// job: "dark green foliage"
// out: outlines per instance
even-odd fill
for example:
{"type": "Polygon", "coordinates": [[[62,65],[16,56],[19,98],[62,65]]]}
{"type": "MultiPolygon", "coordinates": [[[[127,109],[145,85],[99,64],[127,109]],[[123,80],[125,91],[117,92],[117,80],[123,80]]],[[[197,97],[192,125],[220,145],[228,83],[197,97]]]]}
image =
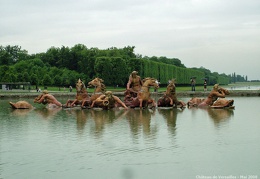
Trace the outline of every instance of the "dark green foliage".
{"type": "Polygon", "coordinates": [[[126,69],[127,69],[126,60],[120,57],[112,57],[111,60],[112,69],[112,73],[110,73],[111,79],[111,85],[115,86],[119,85],[120,86],[124,86],[126,81],[129,79],[127,78],[129,74],[126,69]]]}
{"type": "Polygon", "coordinates": [[[166,64],[173,65],[180,67],[186,68],[181,62],[178,58],[172,58],[162,57],[158,57],[152,56],[154,57],[149,57],[145,56],[144,59],[152,61],[166,64]]]}
{"type": "Polygon", "coordinates": [[[142,61],[139,59],[133,58],[128,60],[127,59],[127,64],[128,68],[127,71],[129,75],[132,71],[138,71],[140,75],[140,71],[141,72],[143,68],[142,65],[142,61]]]}
{"type": "Polygon", "coordinates": [[[98,57],[95,62],[95,66],[94,67],[97,77],[101,78],[105,81],[107,85],[111,85],[112,81],[112,73],[114,73],[116,72],[113,72],[112,63],[111,64],[111,59],[107,57],[98,57]]]}
{"type": "Polygon", "coordinates": [[[22,60],[18,62],[11,66],[0,66],[0,81],[3,82],[29,82],[33,85],[74,85],[77,78],[81,78],[83,79],[85,78],[84,74],[81,74],[75,71],[69,70],[65,68],[61,69],[54,67],[49,66],[49,64],[44,64],[42,60],[38,59],[31,59],[27,60],[22,60]]]}
{"type": "Polygon", "coordinates": [[[18,61],[20,60],[24,60],[29,58],[28,52],[26,50],[22,50],[21,47],[17,46],[18,45],[12,46],[8,45],[4,47],[2,46],[0,46],[0,66],[3,65],[10,65],[14,64],[18,61]]]}
{"type": "Polygon", "coordinates": [[[209,70],[202,67],[198,68],[186,68],[179,59],[175,58],[159,57],[143,57],[134,53],[134,46],[129,46],[122,48],[113,47],[103,50],[96,48],[88,48],[82,44],[78,44],[71,48],[63,46],[61,48],[53,47],[49,48],[45,53],[41,53],[28,55],[26,50],[22,50],[20,46],[0,46],[0,82],[25,82],[29,81],[33,85],[48,85],[65,86],[70,85],[74,86],[78,78],[87,83],[95,77],[99,77],[103,79],[108,86],[125,86],[132,71],[137,71],[141,78],[152,77],[158,79],[162,85],[167,85],[168,81],[175,78],[178,84],[185,85],[190,85],[190,77],[196,77],[196,84],[203,84],[205,78],[208,78],[208,85],[218,83],[223,84],[227,84],[231,82],[241,81],[245,80],[245,78],[234,73],[232,75],[219,74],[216,72],[213,73],[209,70]]]}

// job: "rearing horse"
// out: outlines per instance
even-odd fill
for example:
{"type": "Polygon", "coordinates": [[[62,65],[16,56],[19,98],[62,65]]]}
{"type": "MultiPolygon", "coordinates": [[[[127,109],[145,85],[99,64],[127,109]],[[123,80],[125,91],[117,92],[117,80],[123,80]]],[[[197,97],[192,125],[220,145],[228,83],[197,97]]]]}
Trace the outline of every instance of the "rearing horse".
{"type": "Polygon", "coordinates": [[[143,80],[143,84],[140,91],[138,91],[137,96],[138,97],[134,98],[129,106],[132,107],[138,107],[138,105],[141,109],[144,105],[146,107],[149,105],[147,104],[152,104],[153,107],[156,107],[156,103],[154,99],[151,98],[151,95],[149,91],[150,87],[160,88],[159,87],[159,85],[156,79],[148,77],[144,79],[143,80]]]}
{"type": "Polygon", "coordinates": [[[180,108],[182,108],[187,105],[182,101],[180,101],[177,99],[176,92],[175,79],[172,79],[169,84],[168,83],[167,89],[164,95],[158,99],[157,104],[158,107],[173,107],[178,108],[176,107],[180,106],[180,108]]]}
{"type": "Polygon", "coordinates": [[[84,101],[87,101],[89,99],[89,95],[88,94],[84,83],[79,79],[76,84],[76,89],[77,93],[76,94],[76,98],[73,100],[68,99],[70,100],[68,100],[65,106],[68,107],[68,106],[73,107],[75,105],[82,105],[83,100],[84,101]]]}
{"type": "Polygon", "coordinates": [[[143,102],[152,103],[153,107],[156,107],[156,103],[155,100],[152,99],[149,90],[151,86],[155,87],[156,89],[159,88],[159,85],[156,79],[148,77],[148,78],[143,79],[143,84],[140,91],[138,92],[137,97],[139,99],[140,105],[139,107],[142,108],[143,102]]]}
{"type": "Polygon", "coordinates": [[[105,81],[103,80],[102,79],[97,77],[98,78],[95,78],[91,81],[88,83],[88,87],[95,87],[94,93],[91,96],[91,97],[84,100],[83,100],[82,104],[82,108],[86,108],[84,107],[86,106],[90,107],[91,103],[95,100],[101,95],[105,93],[106,88],[103,82],[105,81]]]}
{"type": "Polygon", "coordinates": [[[95,87],[94,94],[99,93],[105,93],[106,88],[104,84],[104,80],[101,80],[103,79],[96,77],[98,78],[95,78],[87,84],[89,85],[87,86],[91,86],[89,87],[93,86],[95,87]]]}

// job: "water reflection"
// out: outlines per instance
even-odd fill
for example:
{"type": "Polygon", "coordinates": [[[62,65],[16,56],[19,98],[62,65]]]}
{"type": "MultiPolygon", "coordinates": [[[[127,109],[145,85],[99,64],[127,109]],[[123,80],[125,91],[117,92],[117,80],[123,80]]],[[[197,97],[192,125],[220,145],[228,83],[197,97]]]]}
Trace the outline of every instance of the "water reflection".
{"type": "Polygon", "coordinates": [[[176,125],[177,117],[178,113],[185,111],[184,110],[172,108],[170,109],[158,108],[158,111],[166,121],[168,128],[168,129],[171,133],[175,135],[176,129],[176,125]]]}
{"type": "Polygon", "coordinates": [[[23,116],[28,115],[29,112],[33,110],[34,109],[11,109],[11,113],[15,116],[23,116]]]}
{"type": "Polygon", "coordinates": [[[235,98],[237,110],[221,109],[199,109],[195,108],[182,110],[174,109],[161,109],[157,108],[153,111],[147,109],[141,110],[137,109],[100,111],[92,109],[63,109],[55,111],[43,108],[30,111],[11,110],[7,100],[0,100],[0,178],[47,178],[79,178],[83,176],[90,178],[193,178],[201,174],[212,174],[212,168],[216,169],[215,173],[238,173],[242,171],[249,173],[256,173],[259,159],[259,155],[256,151],[259,147],[259,112],[258,107],[260,103],[259,97],[235,98]],[[234,158],[242,160],[234,165],[234,158]],[[249,102],[251,106],[249,111],[247,107],[249,102]],[[241,135],[237,136],[239,130],[241,135]]]}
{"type": "Polygon", "coordinates": [[[94,121],[95,125],[93,129],[93,133],[94,132],[96,136],[101,136],[103,134],[105,127],[106,124],[111,124],[120,119],[127,113],[127,110],[114,109],[108,110],[96,110],[95,109],[87,111],[90,112],[91,116],[91,117],[94,121]]]}
{"type": "Polygon", "coordinates": [[[193,117],[196,118],[198,116],[202,116],[202,113],[206,113],[209,118],[213,121],[215,125],[218,125],[224,122],[227,122],[234,114],[234,109],[222,109],[206,108],[189,108],[193,117]]]}
{"type": "MultiPolygon", "coordinates": [[[[150,124],[151,120],[151,116],[155,114],[155,112],[154,110],[146,109],[141,110],[139,109],[130,109],[127,111],[126,118],[129,123],[130,129],[133,135],[136,136],[140,133],[141,129],[143,130],[143,134],[147,135],[151,134],[151,128],[150,124]]],[[[154,130],[156,130],[155,128],[154,130]]]]}
{"type": "Polygon", "coordinates": [[[37,108],[33,111],[35,111],[37,115],[44,119],[50,119],[54,116],[60,111],[63,109],[61,108],[47,108],[43,107],[45,108],[37,108]]]}
{"type": "Polygon", "coordinates": [[[71,108],[73,109],[64,110],[66,111],[66,115],[68,116],[72,116],[74,117],[75,115],[76,119],[77,130],[81,133],[84,131],[87,121],[87,120],[89,116],[89,112],[88,114],[85,110],[81,110],[81,108],[73,108],[75,109],[71,108]]]}
{"type": "Polygon", "coordinates": [[[214,109],[208,108],[207,111],[210,118],[213,119],[214,123],[217,124],[218,124],[225,121],[229,120],[234,114],[234,109],[214,109]]]}

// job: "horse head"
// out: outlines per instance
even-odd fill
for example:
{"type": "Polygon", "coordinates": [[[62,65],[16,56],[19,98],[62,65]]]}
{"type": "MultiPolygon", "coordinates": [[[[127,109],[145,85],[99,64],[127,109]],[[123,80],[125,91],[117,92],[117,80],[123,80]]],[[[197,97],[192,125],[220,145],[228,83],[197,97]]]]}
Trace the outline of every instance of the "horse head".
{"type": "Polygon", "coordinates": [[[95,78],[87,84],[90,86],[95,86],[93,87],[101,86],[101,82],[102,83],[105,81],[103,80],[102,79],[97,77],[98,78],[95,78]]]}
{"type": "Polygon", "coordinates": [[[175,94],[176,88],[175,83],[175,79],[171,79],[173,80],[170,80],[169,84],[168,84],[166,93],[169,94],[175,94]]]}
{"type": "Polygon", "coordinates": [[[79,92],[81,92],[84,88],[85,90],[85,84],[79,79],[76,84],[76,91],[79,92]]]}
{"type": "Polygon", "coordinates": [[[87,84],[90,86],[92,86],[97,87],[95,91],[96,92],[104,92],[105,90],[105,85],[103,84],[104,82],[104,80],[100,78],[96,77],[98,78],[95,78],[87,84]]]}
{"type": "Polygon", "coordinates": [[[143,80],[143,87],[152,87],[152,86],[156,88],[159,88],[159,81],[158,83],[157,79],[148,77],[144,79],[143,80]]]}

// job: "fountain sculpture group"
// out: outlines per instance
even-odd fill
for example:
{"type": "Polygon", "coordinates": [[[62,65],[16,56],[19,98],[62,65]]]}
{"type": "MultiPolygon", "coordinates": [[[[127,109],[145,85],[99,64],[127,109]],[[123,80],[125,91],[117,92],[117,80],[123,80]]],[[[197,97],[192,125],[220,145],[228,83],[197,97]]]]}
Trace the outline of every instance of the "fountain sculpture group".
{"type": "MultiPolygon", "coordinates": [[[[180,108],[182,109],[186,107],[186,103],[182,101],[177,99],[175,81],[174,79],[169,81],[166,92],[156,101],[152,97],[150,91],[150,87],[159,88],[159,84],[157,80],[153,78],[148,77],[141,80],[140,76],[138,76],[136,71],[133,71],[130,75],[127,87],[124,93],[124,97],[123,101],[118,97],[114,95],[111,91],[107,91],[103,80],[99,78],[95,78],[88,83],[88,87],[96,87],[92,95],[88,95],[87,89],[84,83],[79,79],[76,84],[76,94],[75,99],[68,99],[66,104],[62,105],[54,96],[48,93],[45,89],[44,92],[34,99],[34,103],[46,104],[52,108],[56,107],[71,108],[77,106],[81,106],[82,109],[89,108],[95,108],[110,109],[118,107],[129,108],[148,108],[161,107],[165,107],[180,108]]],[[[187,104],[188,108],[194,107],[203,108],[207,107],[214,108],[234,108],[233,104],[235,100],[228,100],[224,97],[229,94],[229,91],[221,87],[217,84],[215,84],[212,90],[207,97],[208,98],[203,99],[195,97],[188,101],[187,104]]],[[[30,109],[34,107],[26,101],[19,101],[15,103],[9,102],[12,108],[17,109],[30,109]]]]}

